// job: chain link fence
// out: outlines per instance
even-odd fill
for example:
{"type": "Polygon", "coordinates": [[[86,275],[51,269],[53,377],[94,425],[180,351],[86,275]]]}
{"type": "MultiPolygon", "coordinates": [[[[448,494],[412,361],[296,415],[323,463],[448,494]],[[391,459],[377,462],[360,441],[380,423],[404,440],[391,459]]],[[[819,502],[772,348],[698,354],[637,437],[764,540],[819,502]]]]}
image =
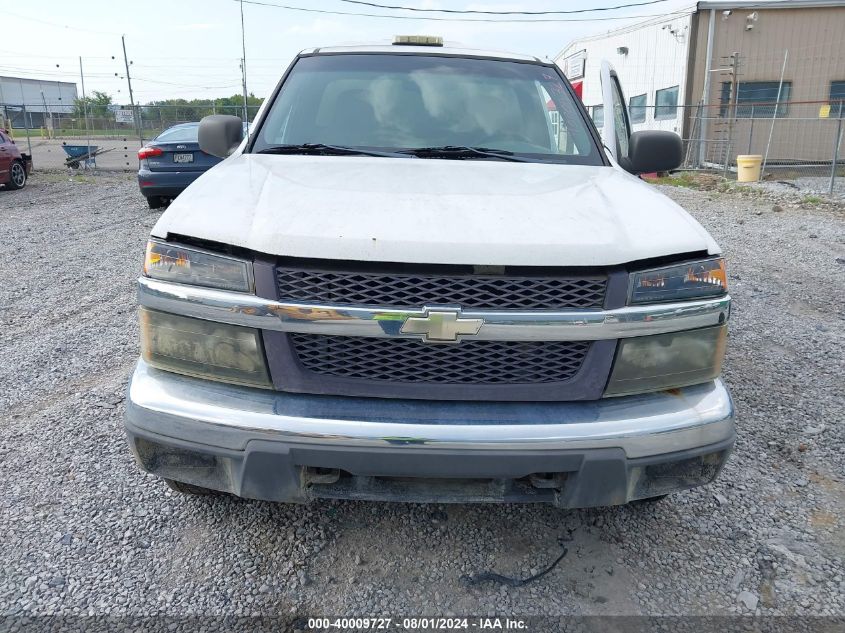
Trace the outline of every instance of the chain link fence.
{"type": "Polygon", "coordinates": [[[745,56],[739,51],[726,58],[712,60],[714,70],[709,100],[683,109],[683,127],[686,146],[685,167],[721,170],[726,175],[736,172],[738,155],[757,155],[763,158],[760,181],[786,183],[809,194],[845,195],[845,166],[842,155],[843,134],[845,130],[845,66],[841,55],[832,49],[829,43],[773,52],[761,56],[745,56]]]}
{"type": "MultiPolygon", "coordinates": [[[[738,52],[728,58],[711,60],[714,69],[709,97],[691,105],[637,105],[631,117],[647,126],[678,130],[685,143],[684,169],[714,170],[729,178],[737,171],[737,155],[758,155],[762,157],[761,182],[787,182],[808,193],[845,195],[845,160],[842,155],[845,132],[845,69],[837,66],[839,58],[824,47],[807,47],[796,51],[775,51],[763,57],[745,57],[738,52]]],[[[244,106],[197,105],[193,104],[128,106],[119,108],[96,106],[83,114],[64,105],[41,102],[28,104],[0,103],[0,127],[10,128],[17,138],[58,140],[67,144],[110,140],[143,144],[174,124],[196,121],[210,114],[229,114],[244,117],[244,106]]],[[[248,106],[247,119],[253,120],[260,106],[248,106]]],[[[589,110],[597,118],[595,106],[589,110]]]]}
{"type": "Polygon", "coordinates": [[[845,162],[842,155],[842,142],[845,131],[845,101],[832,102],[822,101],[798,102],[787,101],[777,104],[770,102],[751,102],[732,109],[746,109],[739,116],[720,113],[719,106],[698,106],[692,109],[689,132],[685,139],[685,168],[717,169],[726,174],[736,172],[737,155],[758,155],[762,157],[761,180],[802,180],[805,187],[818,192],[833,193],[837,186],[836,179],[845,176],[845,162]],[[708,131],[708,138],[703,138],[701,132],[702,128],[708,131]]]}
{"type": "MultiPolygon", "coordinates": [[[[737,156],[758,155],[761,162],[760,182],[784,182],[809,194],[825,194],[845,197],[845,160],[843,142],[845,135],[845,84],[841,98],[835,93],[825,100],[759,100],[745,99],[740,102],[726,98],[724,102],[710,105],[675,106],[675,118],[666,115],[666,106],[637,106],[639,121],[647,122],[634,129],[648,129],[654,127],[656,121],[673,123],[674,131],[683,132],[684,154],[682,169],[716,172],[727,178],[735,177],[737,170],[737,156]]],[[[603,112],[597,115],[596,107],[588,108],[599,128],[603,123],[603,112]]]]}
{"type": "MultiPolygon", "coordinates": [[[[244,106],[229,106],[165,105],[125,107],[109,110],[100,107],[86,114],[66,111],[69,107],[56,104],[42,103],[22,104],[0,103],[0,127],[8,128],[17,136],[29,136],[37,138],[85,141],[89,135],[92,139],[119,140],[134,138],[142,142],[153,139],[164,130],[175,124],[198,121],[211,114],[229,114],[244,118],[244,106]]],[[[247,106],[247,119],[252,121],[257,113],[259,106],[247,106]]]]}

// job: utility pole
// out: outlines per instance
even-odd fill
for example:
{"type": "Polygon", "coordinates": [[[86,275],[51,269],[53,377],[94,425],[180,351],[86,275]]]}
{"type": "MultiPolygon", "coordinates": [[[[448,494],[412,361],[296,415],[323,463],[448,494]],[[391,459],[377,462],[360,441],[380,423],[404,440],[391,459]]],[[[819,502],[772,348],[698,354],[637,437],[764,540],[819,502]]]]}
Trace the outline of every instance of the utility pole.
{"type": "Polygon", "coordinates": [[[125,36],[121,36],[122,46],[123,49],[127,80],[131,106],[138,136],[140,144],[143,146],[143,140],[140,122],[140,117],[135,107],[130,75],[128,58],[126,53],[125,40],[125,36]]]}
{"type": "Polygon", "coordinates": [[[735,128],[735,123],[738,116],[738,96],[739,88],[740,52],[733,52],[729,57],[729,72],[731,77],[730,92],[728,106],[726,112],[729,116],[728,125],[728,137],[725,151],[723,177],[727,177],[727,173],[729,169],[730,160],[734,145],[734,141],[733,136],[735,128]]]}
{"type": "Polygon", "coordinates": [[[245,65],[243,59],[241,59],[241,63],[240,65],[242,73],[243,99],[242,109],[243,111],[243,121],[248,122],[247,95],[246,81],[245,72],[245,65]]]}
{"type": "MultiPolygon", "coordinates": [[[[243,0],[240,0],[240,13],[242,37],[242,55],[241,64],[243,88],[243,107],[244,115],[243,120],[246,124],[249,122],[247,104],[248,100],[247,91],[246,68],[245,37],[244,17],[243,6],[243,0]]],[[[247,131],[249,128],[247,125],[247,131]]]]}
{"type": "Polygon", "coordinates": [[[86,167],[89,163],[91,151],[89,124],[87,114],[87,102],[85,92],[83,68],[81,55],[79,58],[81,83],[82,89],[83,110],[87,137],[87,151],[88,159],[86,159],[85,163],[86,167]]]}
{"type": "Polygon", "coordinates": [[[708,122],[709,112],[708,108],[710,97],[713,47],[714,43],[716,13],[715,9],[711,9],[709,15],[708,32],[704,76],[704,85],[702,99],[702,104],[699,110],[700,123],[699,130],[700,142],[699,140],[697,167],[701,167],[705,163],[708,153],[706,147],[708,140],[708,122]]]}

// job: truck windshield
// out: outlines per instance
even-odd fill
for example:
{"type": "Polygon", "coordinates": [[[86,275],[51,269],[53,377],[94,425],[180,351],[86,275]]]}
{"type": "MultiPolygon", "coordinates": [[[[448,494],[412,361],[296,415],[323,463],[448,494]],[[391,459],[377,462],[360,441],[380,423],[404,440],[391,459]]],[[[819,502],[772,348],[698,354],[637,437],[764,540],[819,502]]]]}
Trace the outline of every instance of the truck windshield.
{"type": "Polygon", "coordinates": [[[536,64],[484,59],[420,55],[360,54],[329,54],[300,58],[291,71],[259,131],[253,147],[254,152],[355,154],[347,149],[371,150],[369,155],[396,155],[423,158],[444,158],[484,160],[515,160],[592,165],[602,165],[600,150],[557,70],[536,64]]]}

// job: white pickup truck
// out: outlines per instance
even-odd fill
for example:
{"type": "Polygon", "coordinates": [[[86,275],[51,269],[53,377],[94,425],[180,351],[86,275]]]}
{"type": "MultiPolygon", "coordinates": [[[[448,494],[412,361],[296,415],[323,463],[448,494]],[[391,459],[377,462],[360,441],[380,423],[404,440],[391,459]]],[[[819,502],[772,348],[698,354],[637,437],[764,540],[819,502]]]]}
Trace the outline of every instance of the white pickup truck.
{"type": "Polygon", "coordinates": [[[451,502],[544,502],[567,508],[607,505],[654,498],[712,481],[726,461],[735,440],[734,409],[720,374],[730,309],[724,260],[716,243],[685,211],[634,174],[677,168],[681,158],[681,139],[668,132],[630,132],[624,97],[611,67],[603,66],[606,120],[601,136],[557,66],[532,57],[446,47],[435,38],[405,39],[394,45],[313,49],[297,55],[244,137],[240,118],[220,115],[203,119],[198,138],[203,151],[226,158],[179,195],[153,228],[139,285],[142,356],[131,380],[125,427],[139,466],[185,493],[220,491],[255,499],[302,503],[317,498],[451,502]]]}

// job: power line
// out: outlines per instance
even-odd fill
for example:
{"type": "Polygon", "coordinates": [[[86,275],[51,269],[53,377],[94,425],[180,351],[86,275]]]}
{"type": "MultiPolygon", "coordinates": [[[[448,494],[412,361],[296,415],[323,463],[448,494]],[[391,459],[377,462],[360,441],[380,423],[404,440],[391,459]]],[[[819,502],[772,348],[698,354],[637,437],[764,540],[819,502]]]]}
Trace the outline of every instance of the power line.
{"type": "Polygon", "coordinates": [[[342,2],[384,9],[431,13],[468,14],[501,15],[501,16],[518,15],[563,15],[606,11],[657,4],[670,0],[651,0],[640,2],[636,2],[608,7],[602,7],[568,10],[534,11],[507,11],[443,9],[423,8],[380,4],[363,0],[339,0],[342,2]]]}
{"type": "Polygon", "coordinates": [[[31,21],[58,28],[106,35],[119,35],[119,33],[95,30],[61,24],[31,17],[25,16],[4,10],[4,14],[21,19],[31,21]]]}
{"type": "MultiPolygon", "coordinates": [[[[10,66],[2,65],[0,67],[0,71],[5,72],[24,73],[28,73],[58,77],[75,76],[75,74],[69,71],[41,70],[36,68],[26,67],[10,66]]],[[[95,73],[88,73],[89,77],[114,78],[114,74],[104,73],[95,73]]]]}
{"type": "Polygon", "coordinates": [[[177,82],[171,82],[151,79],[135,76],[134,79],[142,82],[167,85],[179,87],[209,89],[219,89],[235,87],[240,84],[231,84],[211,86],[193,84],[189,84],[177,82]]]}
{"type": "MultiPolygon", "coordinates": [[[[72,73],[61,71],[37,70],[39,69],[0,66],[0,71],[4,72],[23,73],[48,76],[51,79],[37,79],[37,81],[50,82],[54,82],[72,75],[72,73]]],[[[237,87],[241,84],[236,83],[221,85],[202,85],[189,83],[164,81],[156,79],[150,79],[145,77],[133,76],[133,80],[148,83],[165,85],[186,88],[209,89],[220,89],[237,87]]],[[[113,74],[95,73],[85,73],[89,77],[94,77],[98,79],[112,79],[116,81],[120,81],[121,77],[117,77],[113,74]]],[[[67,81],[66,79],[65,83],[77,83],[74,81],[67,81]]]]}
{"type": "Polygon", "coordinates": [[[467,22],[508,24],[515,23],[548,23],[571,22],[587,22],[621,20],[658,17],[666,17],[667,13],[643,15],[595,17],[591,18],[537,18],[533,19],[513,18],[507,20],[488,18],[472,18],[417,16],[383,15],[377,14],[319,9],[271,3],[258,0],[242,0],[245,4],[295,11],[311,13],[360,17],[367,17],[385,19],[448,22],[467,22]]]}

